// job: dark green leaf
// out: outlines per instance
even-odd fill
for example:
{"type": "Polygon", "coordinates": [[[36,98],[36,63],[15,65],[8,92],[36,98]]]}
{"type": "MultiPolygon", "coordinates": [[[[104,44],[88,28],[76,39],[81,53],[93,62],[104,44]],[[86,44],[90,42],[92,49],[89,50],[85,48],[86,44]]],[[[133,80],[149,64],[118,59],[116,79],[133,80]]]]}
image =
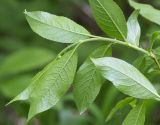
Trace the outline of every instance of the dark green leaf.
{"type": "Polygon", "coordinates": [[[50,61],[55,57],[55,54],[48,50],[43,48],[27,48],[20,50],[8,56],[2,63],[0,67],[1,71],[0,69],[0,75],[5,75],[17,73],[23,72],[35,69],[36,68],[38,68],[44,65],[50,61]]]}
{"type": "Polygon", "coordinates": [[[47,66],[33,78],[31,83],[28,88],[27,88],[15,98],[11,101],[11,103],[18,100],[29,100],[30,104],[31,104],[29,112],[28,119],[29,120],[34,116],[37,114],[47,110],[54,106],[64,95],[66,93],[70,86],[73,81],[76,70],[77,64],[77,54],[75,53],[75,49],[73,50],[68,52],[59,59],[55,60],[52,62],[47,66]]]}
{"type": "MultiPolygon", "coordinates": [[[[160,70],[158,69],[151,69],[153,70],[149,71],[147,75],[149,79],[155,83],[159,83],[160,79],[159,75],[160,77],[160,70]]],[[[157,89],[156,86],[155,88],[157,89]]]]}
{"type": "Polygon", "coordinates": [[[25,13],[27,20],[30,25],[32,29],[32,30],[41,36],[49,40],[55,41],[63,43],[74,43],[80,41],[78,40],[83,40],[88,38],[90,37],[90,33],[85,29],[81,26],[77,24],[71,20],[67,18],[50,14],[45,12],[40,11],[30,12],[26,12],[25,10],[25,13]]]}
{"type": "Polygon", "coordinates": [[[116,112],[124,107],[134,100],[134,98],[132,97],[128,97],[118,102],[115,106],[111,111],[106,120],[108,123],[109,119],[110,121],[111,119],[116,112]]]}
{"type": "Polygon", "coordinates": [[[135,108],[133,108],[127,116],[122,125],[144,125],[145,119],[145,107],[143,103],[138,104],[135,108]]]}
{"type": "Polygon", "coordinates": [[[139,10],[135,10],[129,18],[127,24],[128,30],[127,41],[132,44],[138,46],[139,46],[139,41],[141,33],[141,31],[140,26],[137,19],[139,14],[139,10]]]}
{"type": "MultiPolygon", "coordinates": [[[[150,46],[149,50],[152,51],[154,43],[156,40],[160,40],[160,31],[157,31],[153,33],[150,41],[150,45],[149,48],[150,46]]],[[[160,55],[160,54],[159,53],[159,55],[160,55]]]]}
{"type": "Polygon", "coordinates": [[[123,13],[118,5],[112,0],[89,0],[93,13],[94,16],[98,24],[105,33],[114,38],[116,38],[122,40],[126,40],[127,32],[127,27],[125,18],[123,14],[123,13]]]}
{"type": "MultiPolygon", "coordinates": [[[[104,81],[104,78],[102,78],[101,74],[99,74],[96,70],[96,68],[92,61],[88,58],[79,69],[76,76],[74,83],[74,100],[75,100],[79,110],[82,113],[87,109],[90,104],[92,104],[99,92],[102,85],[104,81]]],[[[101,57],[111,55],[111,49],[109,44],[109,46],[105,45],[107,46],[103,46],[94,51],[91,55],[91,57],[101,57]]]]}
{"type": "Polygon", "coordinates": [[[114,58],[108,57],[104,57],[106,58],[93,59],[93,61],[96,66],[104,77],[105,78],[113,83],[115,87],[125,94],[132,96],[136,98],[147,99],[151,99],[160,100],[160,96],[158,94],[156,90],[147,78],[134,67],[126,62],[122,60],[114,58]]]}
{"type": "Polygon", "coordinates": [[[140,10],[140,14],[145,18],[151,21],[152,22],[156,23],[156,24],[160,25],[160,11],[159,10],[154,8],[150,5],[147,4],[137,3],[133,0],[129,0],[129,4],[135,9],[137,10],[138,8],[140,10]]]}
{"type": "Polygon", "coordinates": [[[145,56],[140,56],[138,57],[134,60],[133,65],[143,73],[145,73],[146,69],[146,60],[145,56]]]}

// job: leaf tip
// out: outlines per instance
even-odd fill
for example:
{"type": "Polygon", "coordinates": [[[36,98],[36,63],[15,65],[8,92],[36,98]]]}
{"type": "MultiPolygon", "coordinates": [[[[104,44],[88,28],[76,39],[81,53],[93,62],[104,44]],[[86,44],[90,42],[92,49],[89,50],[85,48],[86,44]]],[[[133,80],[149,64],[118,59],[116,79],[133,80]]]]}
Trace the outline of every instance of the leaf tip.
{"type": "Polygon", "coordinates": [[[82,115],[84,114],[87,109],[87,107],[78,107],[79,111],[79,114],[82,115]]]}
{"type": "Polygon", "coordinates": [[[29,123],[31,120],[36,114],[37,113],[31,112],[31,106],[28,114],[27,121],[25,122],[29,123]]]}
{"type": "Polygon", "coordinates": [[[25,14],[27,14],[27,10],[25,8],[24,13],[25,14]]]}
{"type": "Polygon", "coordinates": [[[16,99],[14,99],[12,100],[5,105],[6,107],[12,103],[16,101],[16,99]]]}
{"type": "Polygon", "coordinates": [[[155,99],[158,101],[160,101],[160,95],[157,95],[159,96],[155,99]]]}
{"type": "Polygon", "coordinates": [[[108,122],[110,119],[107,117],[105,121],[106,122],[108,122]]]}
{"type": "Polygon", "coordinates": [[[95,62],[95,58],[90,57],[90,60],[94,63],[95,62]]]}
{"type": "Polygon", "coordinates": [[[82,114],[86,111],[82,111],[81,110],[80,115],[84,115],[82,114]]]}

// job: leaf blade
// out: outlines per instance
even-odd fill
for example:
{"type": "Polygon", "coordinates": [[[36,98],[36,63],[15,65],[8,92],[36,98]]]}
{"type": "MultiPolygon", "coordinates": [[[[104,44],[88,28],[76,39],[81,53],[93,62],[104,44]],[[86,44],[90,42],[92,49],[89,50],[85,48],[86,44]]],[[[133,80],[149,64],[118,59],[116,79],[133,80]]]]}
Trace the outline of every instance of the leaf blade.
{"type": "MultiPolygon", "coordinates": [[[[104,81],[104,79],[96,70],[96,68],[90,59],[89,57],[81,66],[77,72],[74,83],[74,90],[73,88],[74,99],[76,102],[76,104],[81,114],[88,108],[90,104],[92,104],[95,99],[97,96],[104,81]]],[[[107,56],[111,55],[111,50],[110,48],[111,44],[109,45],[102,46],[95,50],[91,55],[91,57],[102,57],[106,55],[107,56]]]]}
{"type": "Polygon", "coordinates": [[[134,67],[126,62],[116,58],[107,57],[105,58],[94,59],[92,60],[103,76],[103,77],[112,82],[115,87],[125,94],[137,98],[145,99],[149,99],[160,100],[160,97],[156,90],[147,78],[142,74],[134,67]]]}
{"type": "Polygon", "coordinates": [[[127,35],[127,28],[125,18],[122,11],[121,10],[117,4],[112,0],[89,0],[93,14],[96,20],[96,21],[103,31],[110,36],[121,40],[125,40],[127,35]]]}
{"type": "Polygon", "coordinates": [[[34,32],[46,39],[63,43],[72,43],[77,42],[80,40],[88,39],[91,36],[89,32],[81,26],[77,24],[71,20],[65,17],[58,16],[50,14],[45,12],[39,11],[29,12],[25,11],[25,13],[27,20],[31,27],[34,32]]]}
{"type": "Polygon", "coordinates": [[[75,52],[75,50],[71,50],[65,54],[59,59],[52,62],[47,66],[33,78],[31,84],[21,93],[10,102],[11,103],[18,100],[29,100],[30,104],[31,104],[28,116],[28,120],[29,120],[34,116],[39,113],[43,112],[49,109],[55,105],[62,97],[66,93],[70,86],[73,81],[76,70],[77,64],[77,55],[75,52]]]}
{"type": "Polygon", "coordinates": [[[131,97],[128,97],[118,102],[113,109],[112,109],[107,118],[106,121],[107,123],[110,119],[111,121],[111,119],[116,112],[120,109],[121,109],[135,99],[131,97]]]}
{"type": "Polygon", "coordinates": [[[144,125],[145,119],[145,107],[143,103],[138,104],[135,108],[133,108],[127,116],[123,123],[121,124],[124,125],[144,125]]]}
{"type": "Polygon", "coordinates": [[[140,14],[145,18],[152,22],[156,23],[156,24],[160,25],[160,10],[154,8],[150,5],[146,4],[138,3],[132,0],[129,0],[129,4],[135,9],[139,9],[140,10],[140,14]]]}
{"type": "Polygon", "coordinates": [[[157,42],[155,41],[160,39],[160,31],[157,31],[153,33],[150,41],[149,47],[149,51],[152,51],[153,47],[154,47],[154,43],[157,42]]]}
{"type": "Polygon", "coordinates": [[[139,41],[141,33],[140,25],[139,24],[137,19],[139,14],[139,10],[135,10],[131,15],[128,20],[127,23],[128,30],[127,39],[128,42],[134,45],[139,46],[139,41]]]}

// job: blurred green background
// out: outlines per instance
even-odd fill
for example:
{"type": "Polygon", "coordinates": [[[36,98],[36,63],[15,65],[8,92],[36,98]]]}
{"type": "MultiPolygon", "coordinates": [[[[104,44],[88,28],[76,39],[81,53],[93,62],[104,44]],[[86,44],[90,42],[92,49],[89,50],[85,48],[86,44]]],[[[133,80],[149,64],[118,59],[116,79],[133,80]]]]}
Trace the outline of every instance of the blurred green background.
{"type": "MultiPolygon", "coordinates": [[[[40,10],[67,17],[82,25],[88,29],[92,33],[98,35],[104,35],[102,31],[98,27],[93,18],[88,4],[88,1],[84,0],[0,0],[0,125],[24,125],[26,120],[29,107],[28,103],[21,102],[15,103],[6,107],[4,105],[8,102],[25,88],[30,82],[31,78],[55,57],[67,44],[62,44],[46,40],[42,38],[33,32],[32,31],[26,21],[25,17],[23,13],[25,9],[28,11],[33,11],[40,10]]],[[[54,108],[42,113],[32,120],[29,124],[32,125],[120,125],[130,108],[131,107],[126,107],[121,111],[116,114],[111,122],[105,124],[105,119],[111,108],[115,105],[117,101],[124,98],[126,96],[118,92],[109,82],[103,86],[101,92],[97,98],[95,102],[89,109],[89,110],[82,115],[80,115],[75,105],[71,92],[70,92],[64,97],[62,101],[57,104],[54,108]]],[[[147,101],[148,106],[147,108],[146,125],[160,125],[160,110],[159,103],[152,101],[147,101]]],[[[142,30],[141,45],[145,48],[148,44],[150,38],[153,31],[159,30],[159,26],[152,23],[141,17],[139,18],[142,30]]],[[[140,54],[135,51],[125,48],[121,46],[114,46],[113,51],[113,55],[116,57],[122,58],[131,63],[133,63],[136,58],[140,54]]],[[[79,65],[83,62],[86,57],[97,47],[104,43],[98,42],[100,43],[90,43],[86,44],[79,49],[79,65]]],[[[127,0],[115,0],[120,6],[124,12],[126,20],[133,10],[131,8],[128,4],[127,0]]],[[[152,5],[157,8],[160,8],[160,0],[139,0],[139,2],[148,3],[152,5]]]]}

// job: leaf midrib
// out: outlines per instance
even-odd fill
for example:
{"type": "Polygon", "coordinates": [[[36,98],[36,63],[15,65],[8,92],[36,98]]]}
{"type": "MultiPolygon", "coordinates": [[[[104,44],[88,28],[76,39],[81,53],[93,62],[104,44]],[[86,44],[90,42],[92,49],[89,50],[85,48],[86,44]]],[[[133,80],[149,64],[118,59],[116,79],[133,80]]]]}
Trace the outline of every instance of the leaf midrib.
{"type": "Polygon", "coordinates": [[[136,125],[137,125],[138,120],[142,109],[143,108],[143,104],[142,104],[137,116],[137,118],[135,124],[136,125]]]}
{"type": "MultiPolygon", "coordinates": [[[[45,25],[47,25],[51,27],[55,27],[55,28],[69,32],[80,35],[88,37],[92,37],[92,35],[90,35],[88,31],[86,30],[88,33],[89,34],[85,34],[77,32],[76,32],[62,28],[58,27],[57,26],[48,24],[43,22],[44,21],[39,21],[39,20],[33,17],[28,15],[29,14],[26,14],[28,17],[34,19],[36,21],[45,25]]],[[[80,26],[80,28],[84,28],[82,27],[80,26]]],[[[77,25],[78,25],[78,24],[77,23],[77,25]]]]}
{"type": "Polygon", "coordinates": [[[99,0],[96,1],[100,4],[100,5],[105,11],[106,13],[112,21],[118,31],[121,35],[124,40],[127,39],[125,37],[115,22],[112,17],[101,3],[99,0]]]}

